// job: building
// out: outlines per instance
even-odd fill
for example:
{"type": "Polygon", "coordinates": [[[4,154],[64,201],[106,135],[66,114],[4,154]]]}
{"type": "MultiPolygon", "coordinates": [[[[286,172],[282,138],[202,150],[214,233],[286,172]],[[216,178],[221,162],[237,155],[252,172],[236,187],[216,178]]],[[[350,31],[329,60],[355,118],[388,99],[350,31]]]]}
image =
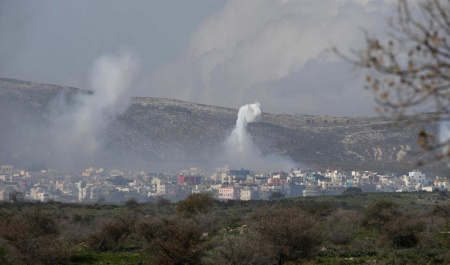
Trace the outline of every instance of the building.
{"type": "Polygon", "coordinates": [[[413,170],[415,171],[409,172],[408,176],[404,176],[403,179],[405,183],[407,186],[419,183],[423,183],[426,179],[426,177],[424,174],[417,170],[413,170]]]}
{"type": "Polygon", "coordinates": [[[246,201],[251,200],[259,200],[260,198],[259,194],[259,190],[257,186],[255,187],[246,187],[241,189],[240,196],[240,200],[246,201]]]}
{"type": "Polygon", "coordinates": [[[199,176],[193,176],[179,175],[178,178],[177,184],[180,185],[191,185],[195,186],[196,185],[200,185],[201,183],[201,177],[199,176]]]}
{"type": "Polygon", "coordinates": [[[307,197],[308,196],[320,196],[324,194],[324,192],[321,188],[320,186],[314,185],[308,185],[304,191],[303,189],[303,196],[307,197]]]}
{"type": "Polygon", "coordinates": [[[238,200],[240,199],[241,189],[240,187],[233,186],[229,186],[227,187],[223,187],[219,188],[219,192],[218,199],[227,200],[238,200]]]}

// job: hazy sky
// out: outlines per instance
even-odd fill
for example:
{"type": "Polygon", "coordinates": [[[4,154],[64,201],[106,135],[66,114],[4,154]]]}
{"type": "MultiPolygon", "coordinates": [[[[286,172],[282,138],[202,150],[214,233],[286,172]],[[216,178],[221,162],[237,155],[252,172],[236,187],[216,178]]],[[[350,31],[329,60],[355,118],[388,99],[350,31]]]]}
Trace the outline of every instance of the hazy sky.
{"type": "Polygon", "coordinates": [[[141,70],[135,87],[131,88],[135,96],[167,97],[203,103],[237,108],[246,103],[260,101],[263,109],[268,112],[340,115],[365,115],[374,114],[373,100],[362,88],[364,74],[324,50],[334,44],[346,52],[352,47],[361,47],[364,39],[363,29],[380,34],[386,32],[386,20],[393,15],[392,0],[170,0],[125,1],[121,0],[26,1],[0,0],[0,77],[4,77],[87,88],[89,72],[94,61],[106,54],[114,54],[125,50],[138,59],[141,70]]]}

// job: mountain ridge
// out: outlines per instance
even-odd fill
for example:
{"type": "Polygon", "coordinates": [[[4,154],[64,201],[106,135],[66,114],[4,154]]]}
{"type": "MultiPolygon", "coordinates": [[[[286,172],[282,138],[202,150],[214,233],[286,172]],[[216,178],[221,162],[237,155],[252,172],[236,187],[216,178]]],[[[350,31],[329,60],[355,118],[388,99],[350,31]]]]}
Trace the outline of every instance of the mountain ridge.
{"type": "MultiPolygon", "coordinates": [[[[338,117],[318,115],[286,114],[263,113],[260,122],[248,124],[248,131],[257,147],[266,155],[278,155],[287,156],[295,162],[304,165],[367,164],[380,165],[384,162],[398,167],[408,151],[415,150],[418,128],[413,124],[399,126],[395,121],[384,120],[380,117],[338,117]]],[[[124,157],[130,157],[151,161],[204,161],[213,160],[224,149],[224,142],[235,125],[238,110],[234,109],[165,98],[135,97],[130,99],[130,104],[126,112],[116,117],[108,127],[105,138],[105,156],[112,160],[119,160],[124,157]]],[[[6,130],[1,134],[9,136],[0,145],[2,149],[0,158],[7,163],[14,155],[6,141],[15,139],[13,130],[22,131],[19,124],[37,124],[39,129],[43,131],[52,124],[48,114],[53,100],[62,94],[70,98],[79,93],[90,95],[94,92],[76,88],[11,79],[0,78],[0,104],[1,108],[0,123],[6,130]]],[[[427,114],[417,115],[418,119],[428,119],[427,114]]],[[[23,153],[19,157],[26,157],[21,148],[17,148],[23,153]]],[[[26,132],[21,132],[22,137],[26,138],[26,132]]]]}

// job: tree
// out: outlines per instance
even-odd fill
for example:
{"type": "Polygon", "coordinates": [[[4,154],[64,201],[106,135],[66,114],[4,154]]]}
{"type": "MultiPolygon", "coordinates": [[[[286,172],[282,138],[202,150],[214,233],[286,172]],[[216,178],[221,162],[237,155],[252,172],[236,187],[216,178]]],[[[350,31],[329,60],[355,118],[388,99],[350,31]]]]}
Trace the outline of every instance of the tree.
{"type": "Polygon", "coordinates": [[[134,198],[132,198],[128,200],[125,202],[126,207],[127,206],[131,206],[130,207],[134,206],[138,206],[139,204],[139,202],[134,198]]]}
{"type": "Polygon", "coordinates": [[[260,238],[259,243],[265,246],[264,252],[270,255],[273,259],[273,264],[284,264],[289,261],[297,261],[308,256],[312,251],[321,241],[318,229],[319,218],[305,212],[298,208],[280,208],[278,209],[266,209],[257,211],[253,216],[253,220],[250,224],[250,228],[257,232],[260,238]]]}
{"type": "Polygon", "coordinates": [[[158,208],[162,208],[168,206],[169,204],[170,206],[172,202],[168,199],[163,197],[164,196],[158,196],[156,199],[156,205],[158,208]]]}
{"type": "Polygon", "coordinates": [[[282,198],[286,197],[285,196],[282,192],[278,191],[274,191],[276,192],[272,192],[269,197],[270,200],[282,198]]]}
{"type": "Polygon", "coordinates": [[[363,195],[363,193],[361,189],[356,187],[350,187],[346,189],[342,194],[342,195],[347,196],[359,196],[363,195]]]}
{"type": "Polygon", "coordinates": [[[13,259],[13,264],[63,264],[67,262],[72,250],[67,246],[67,242],[61,237],[59,220],[55,217],[56,213],[52,211],[47,211],[37,208],[30,208],[20,212],[16,212],[11,216],[0,219],[0,244],[7,248],[13,259]]]}
{"type": "Polygon", "coordinates": [[[214,199],[212,195],[207,193],[199,193],[197,194],[192,194],[188,196],[185,200],[179,202],[177,206],[176,205],[176,209],[179,214],[186,215],[191,216],[189,215],[194,215],[200,213],[206,213],[212,210],[212,209],[214,205],[214,199]]]}
{"type": "Polygon", "coordinates": [[[363,214],[362,223],[363,225],[380,227],[384,225],[395,217],[401,215],[400,208],[399,204],[392,201],[386,200],[380,200],[369,205],[364,209],[363,214]]]}
{"type": "Polygon", "coordinates": [[[10,202],[14,203],[23,202],[24,198],[24,194],[22,192],[18,191],[14,191],[9,194],[9,196],[10,202]]]}
{"type": "Polygon", "coordinates": [[[202,264],[209,265],[240,265],[263,264],[270,264],[271,259],[267,252],[264,251],[264,246],[263,246],[254,242],[259,242],[260,238],[256,233],[228,233],[223,236],[216,237],[213,241],[213,246],[206,254],[202,260],[202,264]]]}
{"type": "Polygon", "coordinates": [[[406,248],[415,247],[419,241],[419,234],[424,228],[425,224],[423,219],[421,216],[412,214],[406,214],[400,210],[400,205],[392,201],[381,200],[367,206],[363,213],[362,224],[366,226],[372,226],[378,229],[381,234],[388,239],[394,247],[401,248],[406,248]]]}
{"type": "Polygon", "coordinates": [[[346,56],[335,48],[335,52],[343,58],[361,68],[367,69],[369,73],[366,77],[366,89],[373,93],[376,103],[380,106],[375,110],[382,116],[408,122],[421,123],[421,129],[418,135],[418,144],[426,156],[419,159],[415,164],[420,165],[441,160],[450,160],[450,123],[449,119],[450,99],[450,2],[442,0],[426,0],[410,6],[406,0],[399,0],[396,19],[391,19],[389,37],[386,41],[366,34],[366,42],[365,49],[354,52],[354,56],[346,56]],[[430,115],[424,120],[413,120],[405,114],[431,111],[435,115],[430,115]],[[440,121],[441,130],[438,136],[432,133],[428,125],[430,121],[440,121]]]}
{"type": "Polygon", "coordinates": [[[115,251],[120,250],[132,232],[132,227],[134,226],[135,216],[127,216],[123,217],[119,217],[112,219],[103,220],[98,230],[87,237],[86,243],[94,250],[103,252],[106,251],[115,251]]]}
{"type": "Polygon", "coordinates": [[[146,218],[137,225],[137,230],[147,244],[147,248],[152,254],[153,258],[151,264],[199,264],[208,246],[207,238],[200,229],[198,225],[187,219],[174,217],[163,217],[159,218],[146,218]]]}

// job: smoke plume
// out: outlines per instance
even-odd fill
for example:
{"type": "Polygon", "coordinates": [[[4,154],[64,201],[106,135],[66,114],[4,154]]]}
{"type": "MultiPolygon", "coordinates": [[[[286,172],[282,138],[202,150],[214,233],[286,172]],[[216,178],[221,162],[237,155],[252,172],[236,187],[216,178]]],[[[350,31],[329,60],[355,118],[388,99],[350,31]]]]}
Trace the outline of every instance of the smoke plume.
{"type": "Polygon", "coordinates": [[[238,116],[236,123],[236,126],[228,139],[228,145],[231,150],[235,152],[238,158],[243,155],[250,154],[253,150],[253,143],[247,131],[247,127],[248,123],[255,122],[259,121],[261,114],[261,108],[259,103],[252,104],[248,104],[243,106],[239,109],[238,116]]]}
{"type": "Polygon", "coordinates": [[[273,155],[265,157],[253,142],[251,136],[246,129],[249,123],[257,122],[260,120],[262,112],[260,103],[255,103],[253,104],[246,104],[239,109],[238,116],[235,127],[226,141],[226,163],[230,163],[231,166],[239,168],[247,168],[266,171],[269,170],[290,169],[295,167],[294,163],[288,158],[273,155]]]}
{"type": "Polygon", "coordinates": [[[102,147],[108,125],[119,115],[125,112],[130,101],[132,84],[138,70],[138,66],[136,60],[128,53],[124,53],[120,55],[105,55],[96,60],[92,68],[90,78],[90,87],[94,94],[80,93],[69,101],[61,97],[57,102],[56,106],[53,110],[53,152],[59,159],[58,163],[62,164],[67,167],[74,163],[92,162],[102,147]]]}
{"type": "Polygon", "coordinates": [[[175,62],[163,66],[148,78],[148,83],[142,84],[142,90],[150,90],[153,96],[166,97],[228,107],[240,107],[256,97],[268,112],[336,115],[340,116],[355,115],[373,115],[375,106],[372,96],[362,89],[364,77],[355,73],[354,67],[326,50],[333,45],[346,53],[353,49],[363,49],[365,44],[362,29],[366,30],[375,36],[382,36],[387,27],[386,18],[395,16],[394,0],[300,0],[296,1],[278,0],[229,0],[222,9],[203,22],[191,37],[184,53],[175,62]]]}

